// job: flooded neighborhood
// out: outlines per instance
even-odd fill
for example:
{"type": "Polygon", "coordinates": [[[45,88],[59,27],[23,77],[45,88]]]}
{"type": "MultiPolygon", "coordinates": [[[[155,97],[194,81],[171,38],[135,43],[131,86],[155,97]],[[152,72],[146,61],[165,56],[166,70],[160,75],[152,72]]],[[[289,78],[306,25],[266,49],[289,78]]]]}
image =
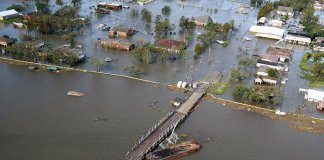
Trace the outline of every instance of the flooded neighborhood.
{"type": "Polygon", "coordinates": [[[275,0],[271,1],[259,0],[120,0],[0,0],[0,69],[1,73],[0,124],[0,159],[9,160],[14,159],[186,159],[321,159],[324,155],[322,147],[324,128],[324,16],[324,1],[275,0]]]}

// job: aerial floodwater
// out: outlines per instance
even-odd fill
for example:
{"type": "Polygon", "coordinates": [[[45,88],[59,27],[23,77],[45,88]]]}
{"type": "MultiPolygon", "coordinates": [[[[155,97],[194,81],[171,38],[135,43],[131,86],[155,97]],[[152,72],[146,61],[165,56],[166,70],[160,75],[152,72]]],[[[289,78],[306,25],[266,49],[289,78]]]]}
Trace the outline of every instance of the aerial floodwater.
{"type": "MultiPolygon", "coordinates": [[[[0,82],[1,86],[0,95],[0,160],[19,160],[23,159],[44,160],[67,160],[76,159],[80,160],[93,159],[101,160],[114,159],[124,159],[126,152],[136,139],[155,122],[159,120],[167,112],[173,109],[169,102],[176,97],[184,96],[183,93],[176,92],[163,87],[159,87],[153,84],[121,78],[80,72],[68,72],[54,73],[41,71],[37,72],[31,71],[24,67],[5,64],[0,63],[0,82]],[[85,93],[85,97],[72,97],[65,94],[70,90],[75,90],[85,93]]],[[[233,110],[224,106],[205,101],[202,101],[200,105],[176,131],[179,134],[187,134],[188,138],[196,140],[204,146],[202,150],[182,159],[226,159],[230,160],[245,159],[301,159],[321,159],[324,155],[322,148],[324,139],[324,135],[304,132],[289,129],[285,122],[275,120],[250,112],[233,110]]]]}
{"type": "MultiPolygon", "coordinates": [[[[189,142],[194,142],[197,146],[181,160],[324,160],[324,113],[315,108],[323,103],[306,102],[303,94],[299,93],[300,88],[309,89],[324,90],[323,83],[308,83],[313,79],[324,77],[323,72],[314,69],[320,62],[323,67],[324,54],[312,55],[305,60],[305,52],[314,52],[309,46],[292,44],[284,41],[291,23],[297,28],[302,15],[285,17],[287,23],[278,30],[283,30],[283,35],[277,39],[259,38],[249,28],[259,24],[258,17],[259,11],[267,2],[258,6],[250,5],[251,0],[150,0],[147,4],[127,3],[132,0],[80,0],[74,5],[68,0],[0,0],[0,18],[3,19],[4,10],[16,3],[24,7],[20,13],[6,16],[13,19],[0,20],[0,160],[110,160],[139,159],[134,157],[143,157],[157,147],[161,156],[175,148],[186,154],[189,142]],[[280,48],[286,47],[293,52],[282,60],[282,55],[271,55],[267,52],[269,47],[280,48]],[[178,135],[179,139],[172,149],[163,147],[166,141],[160,142],[170,135],[178,135]],[[218,73],[213,84],[207,82],[211,73],[218,73]],[[146,19],[144,9],[150,10],[151,22],[146,19]],[[268,66],[264,68],[256,65],[261,59],[268,66]],[[177,123],[162,121],[168,116],[177,123]],[[199,26],[200,21],[207,21],[205,26],[199,26]],[[168,45],[158,45],[161,40],[168,45]],[[170,14],[162,13],[169,8],[170,14]],[[44,9],[36,12],[35,7],[44,9]],[[111,3],[121,3],[112,7],[111,3]],[[302,78],[303,73],[311,73],[302,78]],[[180,24],[183,15],[185,20],[180,24]],[[164,21],[158,22],[158,17],[164,21]],[[323,74],[317,77],[313,74],[323,74]],[[173,106],[176,102],[179,108],[173,106]],[[45,13],[49,9],[52,13],[45,13]]],[[[274,9],[265,16],[269,19],[283,19],[274,9]]],[[[316,14],[324,18],[324,10],[317,10],[316,14]]],[[[279,0],[289,2],[299,0],[279,0]]]]}

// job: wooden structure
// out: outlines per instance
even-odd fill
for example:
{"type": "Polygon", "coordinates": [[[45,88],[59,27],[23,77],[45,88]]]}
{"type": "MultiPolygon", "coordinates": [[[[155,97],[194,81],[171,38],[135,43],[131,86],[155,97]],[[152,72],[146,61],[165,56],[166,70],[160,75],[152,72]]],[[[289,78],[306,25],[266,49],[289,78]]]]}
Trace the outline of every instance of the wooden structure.
{"type": "Polygon", "coordinates": [[[4,37],[0,37],[0,46],[6,47],[14,43],[14,41],[9,38],[4,37]]]}
{"type": "Polygon", "coordinates": [[[135,44],[125,40],[119,40],[111,39],[107,39],[105,40],[100,40],[99,43],[100,44],[103,46],[114,49],[123,50],[129,51],[135,48],[135,44]]]}
{"type": "Polygon", "coordinates": [[[131,28],[120,25],[118,26],[116,26],[111,29],[108,34],[109,34],[110,37],[117,37],[115,36],[122,37],[127,37],[131,35],[132,31],[132,29],[131,28]]]}
{"type": "Polygon", "coordinates": [[[179,52],[179,51],[182,46],[185,50],[186,46],[186,43],[183,41],[176,40],[172,39],[161,39],[156,42],[155,41],[155,46],[159,48],[161,48],[171,52],[179,52]]]}
{"type": "Polygon", "coordinates": [[[123,6],[122,8],[122,5],[113,3],[105,2],[99,2],[97,6],[98,7],[107,8],[115,10],[122,10],[123,6]]]}
{"type": "Polygon", "coordinates": [[[291,61],[292,57],[294,52],[292,48],[279,47],[275,46],[270,46],[267,50],[266,52],[267,54],[275,56],[279,58],[279,61],[283,62],[287,61],[291,61]]]}
{"type": "Polygon", "coordinates": [[[194,17],[194,21],[197,26],[203,26],[207,25],[207,23],[213,22],[212,18],[208,15],[203,15],[205,16],[200,16],[194,17]]]}

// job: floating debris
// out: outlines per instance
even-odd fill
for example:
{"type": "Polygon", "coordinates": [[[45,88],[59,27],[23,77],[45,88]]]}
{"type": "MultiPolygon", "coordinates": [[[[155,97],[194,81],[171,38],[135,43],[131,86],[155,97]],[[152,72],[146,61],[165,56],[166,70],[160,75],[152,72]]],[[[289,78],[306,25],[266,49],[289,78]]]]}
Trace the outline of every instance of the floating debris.
{"type": "Polygon", "coordinates": [[[199,143],[193,140],[187,140],[189,141],[184,141],[177,144],[172,145],[164,149],[159,149],[148,154],[146,157],[147,160],[163,160],[174,159],[182,157],[194,152],[200,150],[201,146],[199,143]]]}
{"type": "Polygon", "coordinates": [[[95,118],[97,119],[93,119],[93,121],[106,121],[108,119],[106,118],[95,118]]]}
{"type": "Polygon", "coordinates": [[[85,94],[80,92],[74,91],[68,91],[67,94],[69,96],[77,96],[78,97],[85,96],[85,94]]]}

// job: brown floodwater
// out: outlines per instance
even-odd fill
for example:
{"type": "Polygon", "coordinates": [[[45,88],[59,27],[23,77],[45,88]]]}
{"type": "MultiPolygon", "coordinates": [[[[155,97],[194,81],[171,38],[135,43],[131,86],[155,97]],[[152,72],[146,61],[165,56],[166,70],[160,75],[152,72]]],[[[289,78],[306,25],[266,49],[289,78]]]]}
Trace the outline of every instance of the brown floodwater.
{"type": "MultiPolygon", "coordinates": [[[[76,72],[69,72],[53,73],[44,71],[36,72],[28,70],[26,66],[16,66],[0,63],[0,160],[17,160],[26,159],[41,160],[102,159],[123,159],[128,149],[152,124],[160,119],[165,113],[173,109],[169,101],[177,97],[184,97],[183,93],[175,92],[163,87],[157,87],[152,84],[127,79],[95,74],[76,72]],[[83,97],[72,97],[65,95],[68,90],[76,90],[87,94],[83,97]]],[[[322,151],[324,135],[309,133],[289,129],[285,122],[273,120],[267,117],[245,111],[237,111],[214,103],[202,101],[199,106],[179,127],[175,132],[188,134],[189,138],[199,141],[203,146],[202,150],[184,159],[284,159],[321,159],[324,155],[322,151]],[[213,141],[207,143],[208,139],[213,141]]]]}

